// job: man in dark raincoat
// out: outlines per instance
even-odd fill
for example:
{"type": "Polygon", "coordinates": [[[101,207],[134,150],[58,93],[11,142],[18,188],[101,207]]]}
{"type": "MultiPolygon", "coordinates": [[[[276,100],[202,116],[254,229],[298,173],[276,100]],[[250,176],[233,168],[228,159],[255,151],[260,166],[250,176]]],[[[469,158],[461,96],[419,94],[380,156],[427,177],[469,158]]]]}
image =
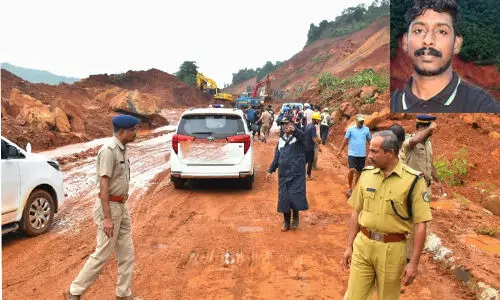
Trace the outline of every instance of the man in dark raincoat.
{"type": "Polygon", "coordinates": [[[281,231],[286,231],[297,228],[299,224],[299,211],[308,209],[308,203],[306,197],[306,176],[304,147],[305,135],[303,131],[296,128],[291,118],[287,116],[282,119],[281,124],[284,133],[280,138],[275,151],[274,159],[268,171],[266,179],[269,180],[272,173],[279,169],[278,175],[279,181],[278,204],[277,211],[284,214],[284,225],[281,231]],[[293,213],[293,222],[291,222],[292,211],[293,213]]]}

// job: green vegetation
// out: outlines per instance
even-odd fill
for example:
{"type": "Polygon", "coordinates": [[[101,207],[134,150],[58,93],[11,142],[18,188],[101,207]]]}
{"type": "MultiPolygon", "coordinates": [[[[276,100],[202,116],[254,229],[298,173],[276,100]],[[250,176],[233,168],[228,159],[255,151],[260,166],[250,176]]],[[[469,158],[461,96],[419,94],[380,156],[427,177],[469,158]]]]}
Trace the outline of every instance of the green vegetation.
{"type": "Polygon", "coordinates": [[[365,28],[374,22],[377,18],[389,15],[390,0],[375,0],[367,9],[364,3],[354,7],[350,7],[344,10],[341,15],[336,17],[334,21],[329,22],[326,20],[321,21],[318,26],[311,24],[308,33],[306,45],[307,46],[318,40],[342,36],[365,28]]]}
{"type": "Polygon", "coordinates": [[[280,83],[280,87],[283,87],[289,84],[291,80],[287,77],[288,78],[286,78],[280,83]]]}
{"type": "Polygon", "coordinates": [[[500,231],[496,228],[490,227],[482,227],[474,229],[477,234],[483,235],[487,235],[493,237],[495,237],[499,232],[500,231]]]}
{"type": "Polygon", "coordinates": [[[327,60],[331,57],[331,54],[326,53],[328,54],[318,55],[317,55],[312,58],[312,62],[316,63],[323,62],[327,60]]]}
{"type": "Polygon", "coordinates": [[[341,79],[328,72],[323,73],[318,80],[319,87],[323,90],[328,90],[339,91],[343,93],[347,90],[352,88],[361,87],[365,85],[370,86],[376,86],[378,91],[381,93],[387,90],[389,87],[390,80],[388,71],[378,74],[373,71],[373,69],[366,69],[362,71],[354,74],[344,79],[341,79]]]}
{"type": "Polygon", "coordinates": [[[301,74],[305,71],[305,67],[304,66],[300,67],[299,69],[297,69],[295,73],[297,74],[295,75],[300,75],[301,74]]]}
{"type": "Polygon", "coordinates": [[[179,71],[175,73],[175,77],[176,76],[182,81],[188,84],[189,85],[196,86],[196,78],[198,71],[198,66],[197,66],[195,61],[184,61],[179,68],[179,71]]]}
{"type": "MultiPolygon", "coordinates": [[[[459,55],[463,61],[471,61],[481,65],[488,64],[496,64],[499,71],[500,71],[500,40],[500,23],[498,19],[500,15],[500,7],[497,0],[458,0],[460,7],[460,14],[457,27],[458,33],[464,37],[463,45],[459,55]]],[[[391,49],[391,57],[393,57],[398,46],[397,39],[403,35],[407,30],[407,26],[405,22],[405,15],[407,8],[412,6],[413,0],[402,0],[391,2],[391,39],[390,43],[391,49]]]]}
{"type": "Polygon", "coordinates": [[[440,179],[445,181],[448,185],[455,186],[462,185],[466,176],[471,165],[467,162],[468,151],[466,148],[462,148],[457,152],[455,152],[451,160],[443,156],[438,157],[434,163],[437,173],[440,179]]]}
{"type": "Polygon", "coordinates": [[[362,99],[365,104],[373,104],[376,100],[377,99],[373,96],[371,97],[366,97],[363,99],[362,99]]]}
{"type": "Polygon", "coordinates": [[[235,85],[245,81],[254,77],[257,77],[257,81],[259,81],[266,76],[275,70],[280,66],[281,66],[282,62],[278,61],[277,60],[275,64],[269,61],[268,60],[262,68],[252,69],[246,69],[248,68],[240,69],[237,73],[233,73],[232,85],[235,85]]]}

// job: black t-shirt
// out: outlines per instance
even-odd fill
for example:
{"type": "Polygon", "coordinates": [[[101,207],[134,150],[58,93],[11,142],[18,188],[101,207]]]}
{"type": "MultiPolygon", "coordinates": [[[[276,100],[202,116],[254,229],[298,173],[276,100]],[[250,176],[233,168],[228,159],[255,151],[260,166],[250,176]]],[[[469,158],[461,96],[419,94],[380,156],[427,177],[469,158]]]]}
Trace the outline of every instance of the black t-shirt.
{"type": "Polygon", "coordinates": [[[390,106],[391,112],[420,113],[500,113],[500,103],[482,89],[469,83],[465,82],[453,71],[453,76],[451,81],[442,91],[433,97],[427,100],[420,99],[412,93],[411,86],[413,78],[411,77],[402,89],[391,92],[390,106]]]}

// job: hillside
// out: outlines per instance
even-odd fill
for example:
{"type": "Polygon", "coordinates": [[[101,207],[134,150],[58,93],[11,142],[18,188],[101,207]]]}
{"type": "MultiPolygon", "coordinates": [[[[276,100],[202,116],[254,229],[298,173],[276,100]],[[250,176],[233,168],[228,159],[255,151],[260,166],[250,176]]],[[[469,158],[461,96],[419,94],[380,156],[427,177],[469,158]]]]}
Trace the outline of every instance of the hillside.
{"type": "Polygon", "coordinates": [[[51,73],[47,71],[27,68],[20,67],[7,63],[1,63],[1,68],[6,70],[19,77],[32,83],[43,83],[52,85],[56,85],[62,83],[71,84],[80,80],[79,78],[62,76],[51,73]]]}
{"type": "Polygon", "coordinates": [[[2,111],[2,135],[23,146],[30,141],[35,150],[40,150],[112,135],[111,121],[112,117],[119,113],[124,113],[134,115],[142,119],[141,128],[148,129],[169,124],[163,113],[166,109],[202,105],[206,104],[210,100],[199,93],[196,88],[188,86],[170,74],[154,69],[146,71],[131,71],[118,75],[93,75],[77,83],[71,84],[61,84],[57,86],[45,84],[34,84],[20,78],[2,68],[1,75],[2,91],[1,95],[2,111]]]}
{"type": "MultiPolygon", "coordinates": [[[[318,95],[318,78],[327,71],[337,77],[342,78],[365,69],[370,68],[376,72],[388,74],[389,70],[389,17],[382,17],[366,28],[342,37],[322,39],[314,42],[286,61],[276,70],[270,74],[273,101],[282,101],[302,97],[304,93],[318,95]]],[[[247,85],[253,85],[257,79],[253,78],[225,89],[225,91],[237,95],[246,90],[247,85]]],[[[308,97],[313,103],[321,101],[321,97],[308,97]]]]}

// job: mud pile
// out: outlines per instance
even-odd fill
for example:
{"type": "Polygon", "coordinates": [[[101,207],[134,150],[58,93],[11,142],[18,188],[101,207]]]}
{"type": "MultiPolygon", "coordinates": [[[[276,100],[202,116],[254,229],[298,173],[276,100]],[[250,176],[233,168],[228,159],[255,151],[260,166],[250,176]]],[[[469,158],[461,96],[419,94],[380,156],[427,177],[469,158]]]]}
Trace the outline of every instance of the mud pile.
{"type": "Polygon", "coordinates": [[[92,75],[88,78],[73,84],[61,84],[57,86],[42,84],[34,84],[24,80],[3,69],[1,73],[2,93],[2,135],[23,147],[29,142],[33,145],[33,149],[37,151],[73,143],[81,142],[112,135],[111,118],[119,113],[131,114],[142,119],[141,128],[154,128],[168,124],[168,120],[162,115],[162,111],[172,108],[201,105],[209,101],[205,96],[201,95],[196,88],[188,86],[172,75],[155,69],[144,71],[130,71],[126,73],[117,75],[92,75]]]}

